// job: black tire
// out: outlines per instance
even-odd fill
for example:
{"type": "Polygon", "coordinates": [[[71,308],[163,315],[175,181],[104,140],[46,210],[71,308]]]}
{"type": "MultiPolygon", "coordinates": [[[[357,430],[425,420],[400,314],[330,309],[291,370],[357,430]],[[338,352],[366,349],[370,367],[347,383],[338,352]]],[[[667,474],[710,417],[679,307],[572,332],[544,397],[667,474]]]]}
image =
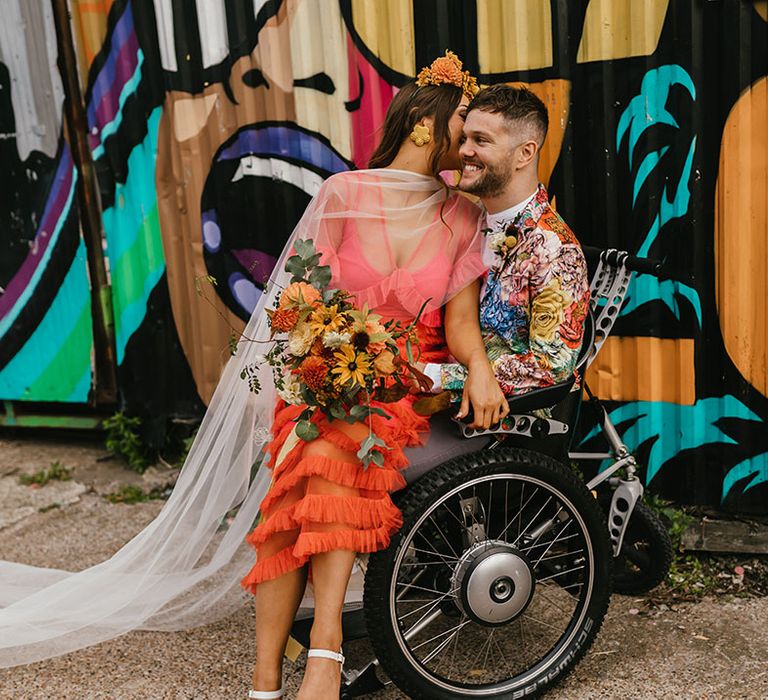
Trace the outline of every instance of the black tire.
{"type": "Polygon", "coordinates": [[[637,595],[647,593],[666,579],[674,556],[673,545],[667,529],[659,516],[640,500],[635,506],[629,521],[619,554],[614,560],[614,592],[626,595],[637,595]]]}
{"type": "MultiPolygon", "coordinates": [[[[411,699],[458,700],[481,697],[507,699],[536,696],[559,682],[586,652],[600,629],[610,599],[612,559],[604,513],[582,482],[555,460],[538,453],[519,449],[500,449],[461,457],[434,469],[409,488],[400,501],[404,524],[387,549],[373,554],[368,562],[364,598],[367,627],[376,656],[393,682],[411,699]],[[501,579],[510,581],[515,597],[520,590],[529,601],[501,621],[477,620],[468,596],[487,591],[488,596],[497,596],[501,579]],[[469,531],[464,510],[468,499],[476,504],[485,539],[467,544],[467,532],[474,532],[475,515],[469,531]],[[425,606],[429,615],[438,618],[406,640],[404,619],[421,611],[425,606]],[[473,655],[484,635],[487,645],[482,671],[477,669],[477,656],[454,673],[455,656],[473,655]],[[499,554],[491,578],[474,587],[484,560],[499,554]],[[419,635],[440,630],[439,624],[452,624],[461,615],[459,624],[421,643],[419,635]],[[450,645],[454,647],[447,675],[427,666],[431,663],[439,670],[450,645]],[[431,590],[426,606],[409,597],[431,590]],[[454,551],[456,564],[448,565],[447,547],[454,551]],[[493,514],[504,512],[504,522],[491,522],[493,514]],[[506,566],[517,556],[514,575],[506,566]],[[410,602],[418,606],[398,617],[410,602]],[[441,638],[435,648],[418,649],[441,638]],[[515,578],[521,568],[529,579],[515,578]],[[466,629],[464,644],[459,647],[460,634],[466,629]],[[487,664],[492,649],[498,659],[487,664]],[[508,500],[511,484],[514,500],[508,500]],[[466,519],[463,525],[455,513],[466,519]]],[[[408,633],[420,626],[413,623],[408,633]]]]}

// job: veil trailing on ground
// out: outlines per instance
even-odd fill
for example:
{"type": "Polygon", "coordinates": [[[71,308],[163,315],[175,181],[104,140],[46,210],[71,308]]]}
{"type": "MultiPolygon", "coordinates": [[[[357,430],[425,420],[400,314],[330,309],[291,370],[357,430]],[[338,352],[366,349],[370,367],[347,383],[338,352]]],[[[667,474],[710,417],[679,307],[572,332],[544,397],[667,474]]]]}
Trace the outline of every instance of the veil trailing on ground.
{"type": "Polygon", "coordinates": [[[443,303],[483,272],[475,263],[459,264],[480,246],[479,209],[462,197],[447,194],[445,187],[433,178],[404,171],[370,170],[341,173],[316,186],[318,191],[292,234],[244,331],[243,340],[225,368],[172,494],[155,519],[108,560],[77,573],[0,560],[0,668],[29,663],[92,645],[134,630],[178,630],[209,623],[231,614],[251,599],[238,584],[253,563],[255,554],[244,538],[254,525],[261,502],[269,486],[272,473],[262,465],[269,449],[271,420],[276,397],[270,368],[262,363],[258,369],[262,392],[252,393],[240,375],[264,350],[270,334],[265,312],[291,280],[283,268],[296,238],[312,239],[334,274],[332,284],[355,292],[358,302],[381,308],[388,300],[370,298],[365,287],[353,288],[336,278],[342,256],[358,255],[360,265],[387,275],[391,267],[392,292],[418,311],[428,286],[431,298],[424,313],[434,317],[443,303]],[[421,279],[437,255],[455,272],[449,280],[421,279]],[[348,226],[356,228],[357,252],[344,244],[348,226]]]}

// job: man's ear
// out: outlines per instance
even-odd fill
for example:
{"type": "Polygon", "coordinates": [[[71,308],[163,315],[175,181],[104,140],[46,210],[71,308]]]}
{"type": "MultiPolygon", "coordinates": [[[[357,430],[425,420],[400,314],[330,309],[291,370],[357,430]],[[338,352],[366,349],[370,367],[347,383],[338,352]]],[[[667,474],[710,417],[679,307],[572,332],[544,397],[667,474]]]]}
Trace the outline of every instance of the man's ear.
{"type": "Polygon", "coordinates": [[[520,148],[520,153],[517,165],[518,169],[521,169],[527,166],[535,160],[539,152],[539,144],[534,140],[530,140],[523,143],[520,148]]]}

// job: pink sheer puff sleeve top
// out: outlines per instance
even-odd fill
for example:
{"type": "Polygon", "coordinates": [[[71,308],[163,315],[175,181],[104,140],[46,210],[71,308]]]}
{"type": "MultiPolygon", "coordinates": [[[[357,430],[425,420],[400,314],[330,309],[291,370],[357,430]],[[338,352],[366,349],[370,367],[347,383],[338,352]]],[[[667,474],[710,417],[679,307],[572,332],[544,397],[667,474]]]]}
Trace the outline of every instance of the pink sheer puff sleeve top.
{"type": "Polygon", "coordinates": [[[433,177],[402,170],[376,169],[339,173],[325,181],[299,224],[309,227],[317,236],[316,249],[323,254],[322,262],[332,268],[332,287],[352,292],[358,306],[365,305],[385,317],[406,321],[412,320],[426,302],[420,321],[428,326],[440,326],[442,322],[441,308],[449,299],[487,271],[482,261],[482,213],[480,208],[464,196],[450,191],[433,177]]]}

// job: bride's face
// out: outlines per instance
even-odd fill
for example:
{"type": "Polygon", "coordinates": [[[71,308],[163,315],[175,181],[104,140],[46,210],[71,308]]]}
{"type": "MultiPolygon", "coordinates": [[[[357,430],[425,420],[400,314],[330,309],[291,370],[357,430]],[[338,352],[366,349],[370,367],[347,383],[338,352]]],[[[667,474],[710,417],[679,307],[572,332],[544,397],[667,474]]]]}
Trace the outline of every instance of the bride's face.
{"type": "Polygon", "coordinates": [[[449,119],[448,127],[451,139],[451,144],[449,150],[443,157],[440,164],[440,170],[460,170],[462,166],[461,158],[459,154],[463,128],[466,116],[466,108],[470,101],[463,95],[461,101],[449,119]]]}

